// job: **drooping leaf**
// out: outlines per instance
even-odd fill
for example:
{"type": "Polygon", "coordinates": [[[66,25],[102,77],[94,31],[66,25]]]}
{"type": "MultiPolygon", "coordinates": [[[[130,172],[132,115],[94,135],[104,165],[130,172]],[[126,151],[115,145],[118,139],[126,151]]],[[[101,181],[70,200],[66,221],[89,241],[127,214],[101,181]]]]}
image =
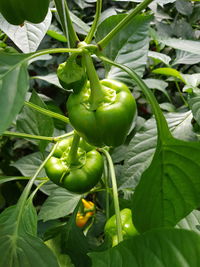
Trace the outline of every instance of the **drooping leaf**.
{"type": "Polygon", "coordinates": [[[62,251],[70,256],[72,261],[75,266],[76,267],[90,267],[91,265],[91,261],[87,254],[90,250],[90,247],[86,237],[85,236],[82,230],[76,226],[75,222],[76,216],[78,209],[78,205],[73,214],[68,222],[67,226],[63,229],[62,234],[62,251]]]}
{"type": "MultiPolygon", "coordinates": [[[[30,154],[21,158],[11,165],[17,168],[24,176],[32,177],[35,173],[43,161],[44,161],[45,157],[42,153],[38,152],[37,152],[30,154]]],[[[39,177],[45,177],[46,175],[45,171],[43,169],[39,175],[39,177]]]]}
{"type": "MultiPolygon", "coordinates": [[[[123,178],[119,180],[121,181],[120,185],[120,189],[133,188],[137,185],[140,179],[142,174],[150,164],[152,160],[153,155],[155,151],[157,139],[157,134],[156,123],[154,117],[146,122],[142,128],[136,134],[129,144],[129,145],[125,154],[125,158],[123,170],[122,175],[123,178]]],[[[167,113],[166,117],[169,127],[174,137],[184,140],[195,140],[195,135],[194,135],[191,123],[192,117],[191,111],[187,112],[179,113],[167,113]]]]}
{"type": "Polygon", "coordinates": [[[140,232],[144,232],[153,228],[174,226],[183,218],[200,205],[200,164],[199,160],[200,146],[200,142],[187,142],[170,137],[158,143],[157,148],[150,166],[143,174],[139,183],[134,193],[132,200],[133,218],[134,224],[140,232]]]}
{"type": "Polygon", "coordinates": [[[167,92],[166,88],[168,85],[168,83],[164,82],[166,81],[150,78],[146,79],[143,80],[148,87],[148,88],[152,89],[156,89],[164,93],[165,95],[168,99],[170,102],[170,97],[168,92],[167,92]]]}
{"type": "Polygon", "coordinates": [[[176,226],[176,228],[185,229],[195,231],[199,234],[200,234],[200,212],[199,210],[195,210],[191,212],[188,216],[184,218],[179,222],[178,223],[176,226]]]}
{"type": "Polygon", "coordinates": [[[46,17],[43,22],[42,22],[38,24],[28,23],[30,22],[25,21],[23,26],[17,26],[9,24],[3,17],[0,13],[0,27],[9,37],[22,52],[26,53],[35,52],[46,33],[51,23],[51,21],[52,15],[50,9],[46,17]]]}
{"type": "Polygon", "coordinates": [[[66,216],[71,213],[73,212],[79,201],[81,197],[81,195],[75,194],[70,192],[63,188],[59,188],[55,190],[54,190],[50,196],[47,199],[42,206],[39,215],[39,219],[46,221],[55,219],[66,216]]]}
{"type": "Polygon", "coordinates": [[[173,65],[184,64],[196,64],[200,62],[200,55],[194,54],[193,53],[180,50],[176,50],[176,57],[173,62],[172,65],[173,67],[173,65]]]}
{"type": "Polygon", "coordinates": [[[49,74],[45,76],[35,76],[32,78],[37,79],[43,80],[56,86],[60,88],[62,88],[62,87],[59,82],[58,78],[56,74],[52,73],[53,74],[49,74]]]}
{"type": "Polygon", "coordinates": [[[161,39],[159,40],[160,42],[165,44],[166,45],[175,48],[173,49],[177,49],[192,53],[199,55],[200,55],[200,43],[199,41],[187,40],[172,38],[168,38],[170,39],[161,39]]]}
{"type": "MultiPolygon", "coordinates": [[[[135,71],[140,75],[142,75],[146,65],[148,50],[149,41],[147,35],[148,30],[150,22],[153,17],[141,15],[136,17],[112,39],[103,51],[106,56],[111,59],[115,61],[126,65],[135,71]]],[[[104,37],[115,25],[123,19],[127,15],[115,15],[108,18],[102,22],[98,28],[96,37],[97,41],[104,37]]],[[[126,84],[130,84],[130,80],[127,74],[121,71],[119,68],[107,66],[108,78],[116,79],[126,83],[126,84]]]]}
{"type": "MultiPolygon", "coordinates": [[[[17,120],[17,129],[19,132],[23,132],[28,134],[42,136],[52,136],[53,134],[54,126],[52,118],[40,113],[37,111],[29,107],[25,106],[20,114],[18,115],[17,120]]],[[[43,101],[35,91],[33,91],[31,96],[30,101],[31,102],[43,108],[47,108],[44,102],[43,101]]],[[[41,151],[44,151],[45,148],[48,143],[47,141],[40,140],[38,144],[41,151]]]]}
{"type": "Polygon", "coordinates": [[[0,267],[17,267],[24,266],[31,267],[46,266],[59,267],[53,254],[44,244],[41,239],[40,239],[35,236],[36,232],[37,218],[36,213],[31,203],[27,203],[24,210],[20,209],[19,206],[12,206],[8,208],[1,213],[0,218],[0,252],[1,258],[0,263],[0,267]]]}
{"type": "Polygon", "coordinates": [[[15,117],[19,112],[23,104],[25,97],[27,91],[29,86],[29,81],[28,76],[26,59],[30,55],[18,54],[12,54],[0,52],[0,96],[1,94],[0,103],[0,116],[1,120],[0,127],[0,135],[7,129],[12,122],[15,117]]]}
{"type": "Polygon", "coordinates": [[[168,56],[164,54],[152,51],[149,51],[148,53],[148,57],[155,59],[159,62],[163,62],[164,64],[169,65],[169,63],[171,60],[172,59],[168,56]]]}
{"type": "Polygon", "coordinates": [[[179,79],[183,82],[185,83],[185,81],[183,77],[180,72],[175,69],[171,68],[160,68],[153,70],[153,73],[160,74],[168,76],[172,76],[179,79]]]}
{"type": "Polygon", "coordinates": [[[127,266],[136,267],[166,267],[170,266],[177,267],[189,266],[194,267],[198,267],[200,264],[200,260],[199,256],[200,250],[200,236],[196,233],[185,230],[179,229],[161,229],[157,230],[151,231],[122,242],[117,246],[111,249],[107,250],[103,252],[94,252],[89,254],[92,260],[92,267],[123,267],[127,266]]]}
{"type": "Polygon", "coordinates": [[[19,176],[20,177],[10,176],[0,176],[0,184],[2,184],[6,182],[14,181],[19,180],[29,180],[29,177],[19,176]]]}

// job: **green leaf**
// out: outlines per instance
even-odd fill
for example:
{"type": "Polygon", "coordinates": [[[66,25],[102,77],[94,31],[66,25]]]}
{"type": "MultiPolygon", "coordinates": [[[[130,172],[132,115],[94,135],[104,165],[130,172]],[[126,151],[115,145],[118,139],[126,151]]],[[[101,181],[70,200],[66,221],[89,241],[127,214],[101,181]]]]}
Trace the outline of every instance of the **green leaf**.
{"type": "Polygon", "coordinates": [[[70,11],[70,16],[74,25],[74,28],[76,32],[80,34],[85,35],[89,32],[90,28],[87,24],[74,14],[71,12],[70,11]]]}
{"type": "Polygon", "coordinates": [[[167,92],[166,88],[168,85],[168,83],[167,83],[162,80],[161,80],[150,78],[146,79],[143,80],[148,87],[148,88],[152,89],[156,89],[162,92],[163,92],[163,93],[168,99],[170,102],[170,97],[168,92],[167,92]]]}
{"type": "MultiPolygon", "coordinates": [[[[139,181],[143,172],[147,169],[151,162],[156,148],[157,136],[157,132],[155,119],[153,118],[146,122],[142,128],[136,134],[129,144],[129,145],[125,154],[125,158],[124,163],[123,170],[120,181],[120,189],[135,188],[139,181]]],[[[174,137],[184,140],[194,140],[195,138],[192,127],[191,123],[192,117],[191,111],[188,112],[178,113],[170,113],[166,114],[166,118],[170,129],[174,137]]]]}
{"type": "MultiPolygon", "coordinates": [[[[16,167],[24,176],[32,177],[35,173],[44,160],[46,156],[39,152],[35,152],[35,153],[30,154],[21,158],[11,165],[12,166],[16,167]]],[[[39,177],[46,177],[46,174],[44,169],[39,175],[39,177]]]]}
{"type": "Polygon", "coordinates": [[[193,10],[193,8],[192,3],[187,0],[177,0],[175,4],[176,8],[178,12],[184,15],[189,16],[192,14],[193,10]]]}
{"type": "MultiPolygon", "coordinates": [[[[106,56],[111,59],[119,63],[122,63],[135,70],[138,75],[142,76],[144,71],[147,60],[148,48],[149,44],[149,40],[147,36],[148,31],[150,22],[152,20],[152,16],[141,15],[136,17],[112,39],[103,51],[106,56]]],[[[110,32],[112,28],[127,15],[115,15],[108,18],[101,23],[97,30],[97,41],[103,38],[106,34],[110,32]]],[[[120,80],[126,84],[130,84],[130,79],[128,75],[118,68],[114,67],[107,66],[108,78],[120,80]]]]}
{"type": "Polygon", "coordinates": [[[2,184],[6,182],[14,181],[19,180],[28,180],[31,178],[27,177],[19,176],[20,177],[5,176],[0,176],[0,184],[2,184]]]}
{"type": "Polygon", "coordinates": [[[187,40],[172,38],[168,38],[170,39],[160,39],[159,42],[164,43],[166,45],[175,49],[177,49],[192,53],[199,55],[200,55],[200,42],[198,41],[187,40]]]}
{"type": "Polygon", "coordinates": [[[56,25],[52,24],[51,24],[47,32],[48,35],[53,38],[61,42],[67,42],[67,40],[63,33],[56,25]]]}
{"type": "Polygon", "coordinates": [[[22,212],[19,206],[12,206],[8,208],[1,213],[0,218],[0,252],[1,258],[0,263],[0,267],[18,267],[22,266],[33,267],[43,266],[54,267],[59,267],[54,256],[51,251],[47,248],[41,240],[34,235],[36,234],[37,218],[36,211],[32,205],[32,201],[29,200],[22,212]]]}
{"type": "Polygon", "coordinates": [[[46,17],[43,22],[36,24],[30,23],[26,21],[25,21],[23,26],[17,26],[9,24],[3,17],[0,13],[0,27],[6,34],[15,44],[19,49],[25,53],[35,52],[45,35],[51,23],[52,15],[50,9],[46,17]]]}
{"type": "MultiPolygon", "coordinates": [[[[29,107],[25,106],[20,114],[18,115],[17,120],[17,131],[22,132],[33,135],[46,136],[52,136],[53,134],[54,126],[52,118],[40,113],[37,111],[29,107]]],[[[39,97],[35,91],[33,91],[31,96],[30,101],[31,102],[43,108],[47,109],[47,108],[45,104],[41,98],[39,97]]],[[[42,152],[45,148],[49,142],[41,140],[40,142],[39,140],[39,147],[42,152]]]]}
{"type": "Polygon", "coordinates": [[[185,81],[181,73],[175,69],[171,68],[159,68],[154,70],[151,72],[158,74],[169,76],[172,76],[179,79],[184,83],[185,83],[185,81]]]}
{"type": "Polygon", "coordinates": [[[91,266],[90,261],[90,259],[87,254],[90,250],[90,246],[89,245],[86,237],[81,229],[77,227],[75,223],[76,215],[78,210],[78,206],[77,206],[67,225],[63,230],[61,234],[62,238],[62,251],[69,255],[71,259],[75,266],[80,267],[89,267],[91,266]]]}
{"type": "Polygon", "coordinates": [[[200,82],[200,73],[196,73],[192,74],[182,74],[183,80],[184,78],[185,84],[189,87],[194,88],[199,86],[200,82]]]}
{"type": "Polygon", "coordinates": [[[188,64],[188,65],[192,64],[196,64],[200,62],[200,55],[195,54],[188,52],[180,50],[176,50],[176,57],[173,62],[172,65],[172,66],[180,64],[188,64]]]}
{"type": "Polygon", "coordinates": [[[49,74],[44,76],[35,76],[32,78],[37,79],[43,80],[60,88],[62,88],[62,87],[59,82],[57,75],[54,73],[49,74]]]}
{"type": "Polygon", "coordinates": [[[66,216],[73,212],[79,201],[81,197],[81,195],[75,194],[70,192],[65,189],[61,188],[57,188],[59,189],[54,190],[50,196],[47,199],[42,206],[39,215],[39,219],[45,221],[51,220],[66,216]]]}
{"type": "Polygon", "coordinates": [[[25,95],[28,89],[29,83],[26,60],[30,55],[16,54],[11,54],[0,52],[0,96],[1,94],[0,101],[0,116],[1,120],[0,127],[0,135],[7,129],[15,117],[19,112],[24,103],[25,95]]]}
{"type": "Polygon", "coordinates": [[[155,59],[159,62],[157,63],[162,62],[167,65],[169,65],[169,63],[171,60],[172,59],[168,56],[162,53],[155,52],[153,51],[149,51],[148,53],[148,57],[155,59]]]}
{"type": "Polygon", "coordinates": [[[185,230],[175,229],[159,229],[140,235],[128,240],[121,243],[117,246],[111,249],[107,250],[103,252],[96,252],[88,254],[92,260],[92,267],[121,267],[125,266],[138,267],[166,267],[170,266],[177,267],[196,267],[200,266],[200,260],[199,256],[200,250],[200,236],[196,233],[185,230]]]}
{"type": "Polygon", "coordinates": [[[52,250],[56,257],[58,261],[59,265],[59,267],[74,267],[74,266],[71,262],[69,255],[63,254],[62,251],[61,245],[60,236],[55,237],[57,238],[51,239],[45,242],[46,245],[52,250]]]}
{"type": "Polygon", "coordinates": [[[200,233],[200,212],[199,210],[195,210],[193,211],[186,217],[179,222],[176,226],[176,228],[185,229],[194,231],[198,233],[200,233]]]}
{"type": "Polygon", "coordinates": [[[134,193],[132,200],[133,219],[135,227],[141,232],[143,232],[153,228],[173,226],[177,224],[180,220],[189,214],[195,208],[199,207],[200,201],[200,163],[199,159],[200,147],[200,142],[188,142],[169,137],[169,138],[161,141],[157,144],[157,148],[151,164],[148,169],[144,172],[138,185],[134,193]]]}

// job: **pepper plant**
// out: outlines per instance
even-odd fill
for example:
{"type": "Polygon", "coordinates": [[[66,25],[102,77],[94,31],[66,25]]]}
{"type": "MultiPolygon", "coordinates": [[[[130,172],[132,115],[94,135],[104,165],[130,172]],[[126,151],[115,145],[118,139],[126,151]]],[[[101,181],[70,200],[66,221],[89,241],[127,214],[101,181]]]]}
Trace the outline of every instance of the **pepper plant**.
{"type": "Polygon", "coordinates": [[[0,267],[31,266],[43,267],[70,266],[85,267],[116,266],[181,266],[199,266],[200,241],[199,224],[200,191],[199,94],[200,73],[190,73],[190,69],[175,67],[179,64],[200,62],[199,42],[163,36],[159,38],[159,25],[154,23],[155,17],[171,19],[175,8],[181,15],[190,16],[194,30],[198,29],[196,22],[200,19],[197,15],[200,7],[198,1],[170,0],[165,3],[161,0],[131,1],[129,12],[105,17],[104,6],[109,4],[101,0],[96,0],[96,11],[91,26],[85,23],[72,12],[73,1],[60,0],[48,1],[21,1],[2,0],[0,4],[0,46],[0,131],[2,152],[6,142],[12,141],[11,151],[24,146],[24,154],[17,159],[10,162],[15,174],[7,174],[7,170],[0,167],[0,185],[14,184],[20,192],[19,198],[9,205],[3,205],[3,210],[0,215],[0,267]],[[34,75],[32,66],[52,60],[54,54],[60,61],[53,65],[53,72],[45,69],[47,75],[34,75]],[[55,48],[38,46],[46,33],[61,46],[55,48]],[[56,92],[44,95],[41,88],[47,81],[56,92]],[[166,89],[168,82],[174,85],[175,91],[173,100],[166,89]],[[160,104],[161,95],[155,89],[160,90],[169,102],[160,104]],[[166,5],[171,15],[158,12],[166,5]],[[50,26],[53,15],[53,22],[60,26],[60,30],[50,26]],[[179,49],[174,60],[172,49],[179,49]],[[16,47],[9,46],[8,40],[12,40],[16,47]],[[60,91],[60,105],[56,103],[58,95],[60,91]],[[175,102],[182,101],[180,105],[175,102]]]}

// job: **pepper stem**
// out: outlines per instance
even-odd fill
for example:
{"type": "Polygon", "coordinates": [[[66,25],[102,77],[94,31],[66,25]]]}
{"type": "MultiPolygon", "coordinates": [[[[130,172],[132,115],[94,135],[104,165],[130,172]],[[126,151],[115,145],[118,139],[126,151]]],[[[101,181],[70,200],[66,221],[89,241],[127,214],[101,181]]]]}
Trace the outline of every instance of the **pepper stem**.
{"type": "Polygon", "coordinates": [[[83,53],[83,61],[86,67],[87,74],[90,82],[90,86],[91,92],[89,100],[91,107],[90,105],[91,110],[96,110],[100,103],[103,101],[104,97],[104,93],[98,77],[97,73],[95,69],[91,55],[87,52],[89,51],[85,51],[85,53],[83,53]]]}
{"type": "Polygon", "coordinates": [[[70,151],[68,157],[68,164],[71,165],[75,164],[77,159],[77,154],[80,138],[80,136],[75,132],[74,131],[74,135],[71,148],[70,147],[70,151]]]}
{"type": "Polygon", "coordinates": [[[117,232],[117,236],[114,243],[116,245],[122,241],[123,241],[122,226],[121,218],[120,213],[119,201],[118,197],[118,193],[116,179],[115,172],[111,156],[110,156],[109,152],[104,149],[101,149],[101,150],[104,154],[108,162],[110,173],[111,180],[112,182],[113,196],[114,206],[116,218],[117,232]]]}

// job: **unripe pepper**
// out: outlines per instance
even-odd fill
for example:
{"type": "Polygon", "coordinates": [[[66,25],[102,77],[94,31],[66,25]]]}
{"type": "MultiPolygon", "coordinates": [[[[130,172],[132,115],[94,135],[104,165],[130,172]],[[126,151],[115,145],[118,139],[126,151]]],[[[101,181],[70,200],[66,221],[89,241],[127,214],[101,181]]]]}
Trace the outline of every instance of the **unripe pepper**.
{"type": "Polygon", "coordinates": [[[81,136],[88,142],[93,145],[100,147],[107,145],[108,146],[113,146],[113,147],[121,145],[125,140],[128,132],[130,128],[134,117],[136,113],[136,104],[134,98],[126,85],[120,82],[112,80],[105,79],[105,80],[100,81],[104,95],[103,101],[100,102],[96,110],[91,109],[90,100],[90,89],[88,85],[77,94],[71,94],[67,102],[68,115],[72,125],[79,134],[81,136]]]}
{"type": "Polygon", "coordinates": [[[43,21],[47,13],[49,5],[49,0],[0,0],[0,12],[7,21],[11,24],[15,25],[19,25],[23,24],[25,20],[30,22],[33,23],[39,23],[43,21]]]}
{"type": "Polygon", "coordinates": [[[78,63],[77,55],[72,54],[69,58],[68,58],[66,62],[62,63],[58,66],[57,72],[57,76],[61,85],[64,89],[69,90],[71,89],[75,92],[73,93],[78,93],[83,88],[87,81],[87,79],[86,74],[84,69],[81,65],[81,62],[78,63]]]}
{"type": "MultiPolygon", "coordinates": [[[[121,209],[120,213],[122,228],[123,239],[127,239],[131,237],[136,235],[138,233],[132,221],[132,213],[130,209],[126,208],[122,210],[121,209]]],[[[106,236],[111,240],[112,244],[112,246],[114,246],[118,244],[117,231],[116,219],[116,215],[113,215],[111,218],[110,217],[106,223],[104,230],[106,236]]]]}
{"type": "Polygon", "coordinates": [[[82,140],[79,145],[77,153],[76,162],[72,164],[68,162],[70,147],[71,149],[72,139],[68,137],[68,139],[60,141],[57,147],[52,156],[45,165],[45,170],[47,175],[49,179],[59,186],[63,187],[72,192],[79,193],[84,193],[88,191],[94,187],[98,182],[102,176],[103,168],[103,159],[100,153],[95,150],[94,148],[87,144],[82,140]]]}

